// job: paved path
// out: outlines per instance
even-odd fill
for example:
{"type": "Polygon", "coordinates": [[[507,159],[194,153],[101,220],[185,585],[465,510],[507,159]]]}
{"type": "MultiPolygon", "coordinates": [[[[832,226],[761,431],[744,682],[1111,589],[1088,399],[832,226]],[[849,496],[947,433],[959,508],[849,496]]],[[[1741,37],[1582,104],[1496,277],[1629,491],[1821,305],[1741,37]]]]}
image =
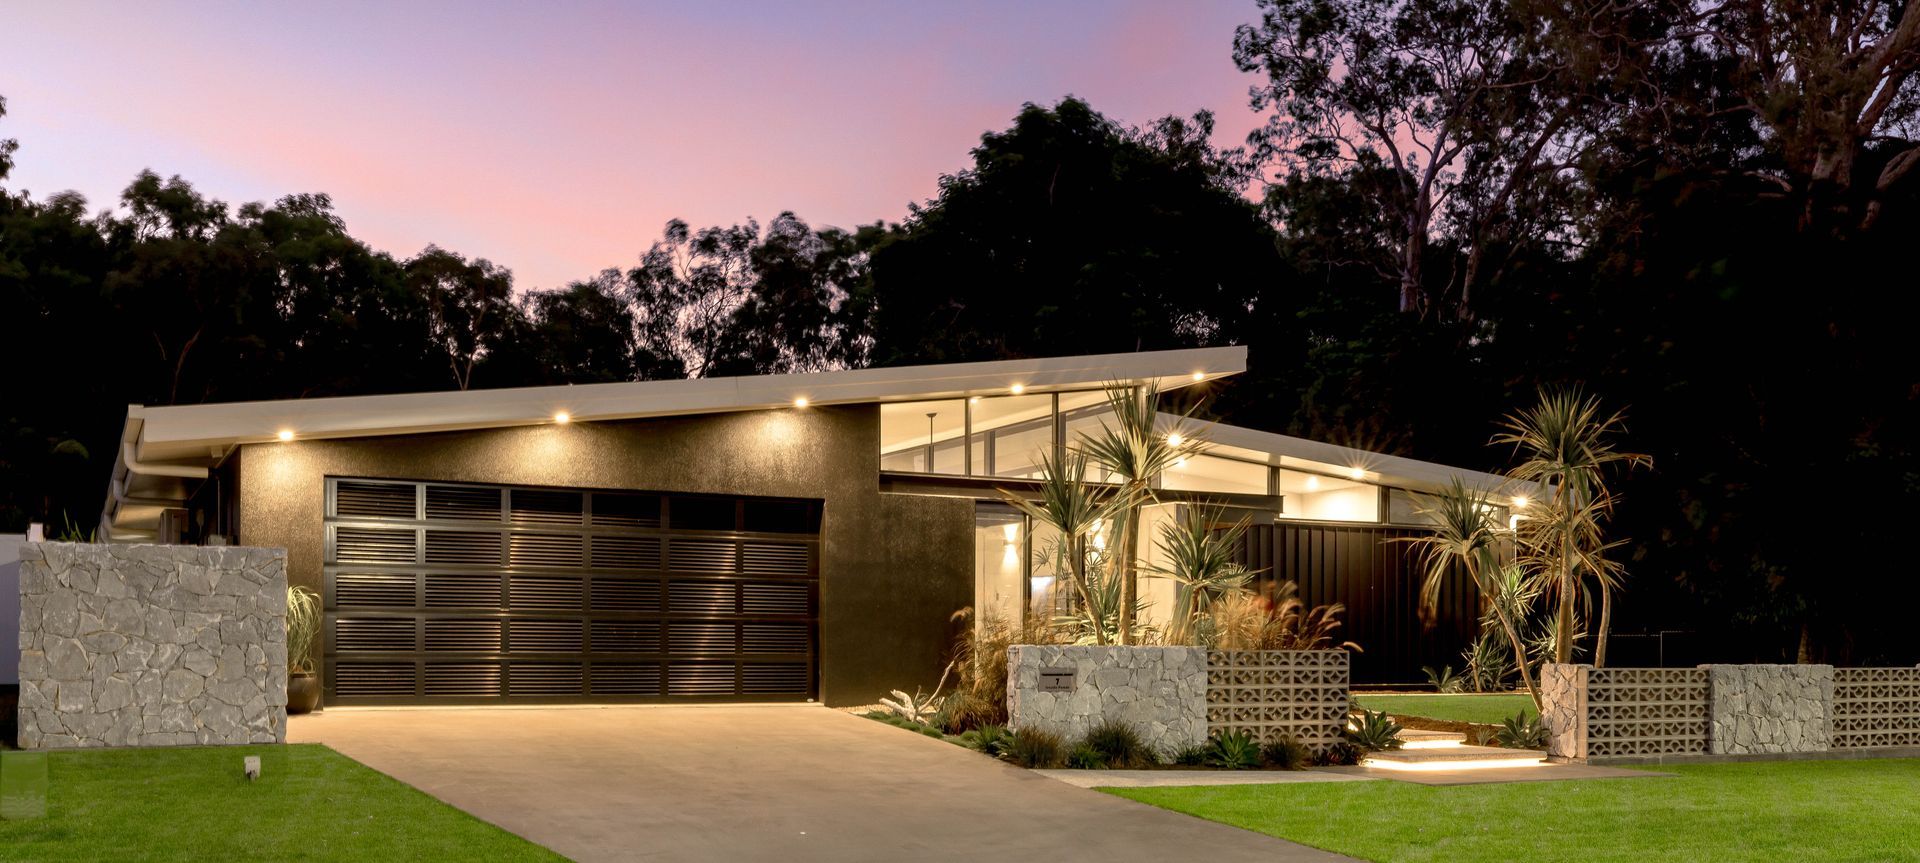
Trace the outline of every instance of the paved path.
{"type": "Polygon", "coordinates": [[[293,742],[320,742],[479,817],[580,861],[947,861],[1170,861],[1320,863],[1348,858],[1083,789],[986,759],[956,746],[826,708],[801,706],[520,709],[337,709],[290,721],[293,742]]]}

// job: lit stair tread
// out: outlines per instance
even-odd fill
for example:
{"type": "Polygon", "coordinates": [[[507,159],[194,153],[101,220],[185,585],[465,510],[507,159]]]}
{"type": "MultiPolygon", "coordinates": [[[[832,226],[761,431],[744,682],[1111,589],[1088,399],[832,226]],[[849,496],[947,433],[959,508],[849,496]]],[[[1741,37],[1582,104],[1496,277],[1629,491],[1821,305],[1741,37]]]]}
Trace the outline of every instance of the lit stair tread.
{"type": "Polygon", "coordinates": [[[1396,737],[1406,743],[1442,743],[1449,742],[1465,744],[1465,737],[1464,733],[1418,729],[1403,729],[1397,733],[1396,737]]]}
{"type": "Polygon", "coordinates": [[[1544,754],[1538,751],[1492,747],[1462,745],[1438,748],[1417,748],[1374,752],[1367,755],[1367,760],[1387,762],[1413,764],[1417,763],[1459,761],[1508,761],[1518,759],[1544,759],[1544,754]]]}

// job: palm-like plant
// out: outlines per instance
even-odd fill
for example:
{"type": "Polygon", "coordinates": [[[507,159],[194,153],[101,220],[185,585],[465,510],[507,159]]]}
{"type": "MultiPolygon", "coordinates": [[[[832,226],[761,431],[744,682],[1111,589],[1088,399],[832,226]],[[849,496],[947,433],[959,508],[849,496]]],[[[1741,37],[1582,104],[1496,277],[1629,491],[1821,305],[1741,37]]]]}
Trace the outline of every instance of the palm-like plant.
{"type": "Polygon", "coordinates": [[[1434,614],[1443,586],[1456,567],[1463,568],[1493,609],[1514,653],[1526,689],[1538,708],[1540,699],[1524,658],[1527,654],[1518,627],[1519,622],[1511,607],[1517,598],[1510,589],[1510,584],[1501,577],[1503,568],[1499,546],[1499,529],[1494,517],[1495,510],[1488,492],[1467,488],[1457,477],[1446,490],[1436,495],[1417,495],[1415,501],[1431,522],[1432,532],[1406,540],[1419,548],[1425,569],[1420,596],[1422,615],[1434,614]]]}
{"type": "MultiPolygon", "coordinates": [[[[1068,450],[1064,456],[1056,458],[1052,453],[1041,453],[1041,476],[1036,500],[1002,490],[1001,494],[1011,504],[1035,520],[1053,527],[1060,533],[1065,568],[1085,607],[1093,614],[1098,609],[1089,564],[1090,540],[1096,528],[1124,510],[1129,499],[1129,490],[1123,487],[1118,490],[1083,481],[1088,457],[1076,450],[1068,450]]],[[[1106,627],[1097,625],[1093,628],[1097,644],[1107,644],[1106,627]]],[[[1120,630],[1124,637],[1130,627],[1122,626],[1120,630]]]]}
{"type": "Polygon", "coordinates": [[[1196,621],[1206,617],[1215,603],[1237,591],[1243,591],[1253,574],[1234,560],[1236,548],[1247,527],[1245,519],[1224,529],[1214,529],[1215,514],[1200,506],[1185,506],[1178,517],[1161,524],[1157,546],[1166,562],[1166,566],[1152,567],[1152,571],[1175,581],[1178,585],[1176,603],[1166,635],[1168,644],[1186,644],[1193,639],[1196,621]]]}
{"type": "Polygon", "coordinates": [[[1078,446],[1120,487],[1120,529],[1116,547],[1117,573],[1122,587],[1120,634],[1123,644],[1130,643],[1138,591],[1137,584],[1140,508],[1155,499],[1150,486],[1152,478],[1175,466],[1181,459],[1199,453],[1204,446],[1177,427],[1164,433],[1156,428],[1159,416],[1157,387],[1111,387],[1108,391],[1108,405],[1114,423],[1103,422],[1098,434],[1084,434],[1078,446]]]}
{"type": "Polygon", "coordinates": [[[1570,663],[1575,635],[1575,603],[1586,596],[1585,580],[1592,577],[1601,595],[1601,611],[1594,659],[1597,666],[1604,666],[1613,592],[1620,588],[1624,568],[1605,555],[1620,542],[1605,542],[1602,530],[1616,500],[1605,482],[1608,465],[1651,465],[1650,456],[1617,451],[1611,439],[1625,429],[1623,413],[1604,414],[1598,399],[1575,391],[1541,392],[1536,406],[1509,416],[1493,442],[1512,444],[1523,460],[1509,472],[1515,479],[1537,485],[1550,493],[1537,511],[1529,511],[1518,532],[1524,562],[1538,575],[1543,591],[1555,602],[1555,661],[1570,663]]]}

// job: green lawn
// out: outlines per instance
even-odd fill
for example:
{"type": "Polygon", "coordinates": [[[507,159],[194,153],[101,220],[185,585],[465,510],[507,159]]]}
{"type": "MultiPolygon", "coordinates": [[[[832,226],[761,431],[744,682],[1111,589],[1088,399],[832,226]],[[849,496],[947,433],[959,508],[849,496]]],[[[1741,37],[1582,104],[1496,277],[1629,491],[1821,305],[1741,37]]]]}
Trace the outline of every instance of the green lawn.
{"type": "Polygon", "coordinates": [[[1353,696],[1355,705],[1372,710],[1383,710],[1395,714],[1426,717],[1436,719],[1480,723],[1497,724],[1523,710],[1530,715],[1537,715],[1529,695],[1522,693],[1489,695],[1391,694],[1370,694],[1353,696]]]}
{"type": "Polygon", "coordinates": [[[40,861],[101,860],[129,861],[300,860],[401,861],[560,861],[564,858],[459,811],[320,745],[53,752],[48,758],[48,816],[29,821],[0,821],[0,860],[40,861]],[[242,756],[262,755],[263,779],[249,783],[242,775],[242,756]]]}
{"type": "Polygon", "coordinates": [[[1759,863],[1920,861],[1920,759],[1688,765],[1658,768],[1679,776],[1436,787],[1393,781],[1197,787],[1106,789],[1109,793],[1381,863],[1516,861],[1759,863]]]}

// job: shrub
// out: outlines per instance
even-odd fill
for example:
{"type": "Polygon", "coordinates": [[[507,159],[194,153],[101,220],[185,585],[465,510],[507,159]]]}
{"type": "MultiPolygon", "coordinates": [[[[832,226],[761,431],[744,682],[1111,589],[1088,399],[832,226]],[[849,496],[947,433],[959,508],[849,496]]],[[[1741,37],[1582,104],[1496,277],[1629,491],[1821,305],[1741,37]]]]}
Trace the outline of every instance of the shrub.
{"type": "Polygon", "coordinates": [[[1453,694],[1465,691],[1466,685],[1466,680],[1457,674],[1449,664],[1436,669],[1431,666],[1422,667],[1431,686],[1438,692],[1444,694],[1453,694]]]}
{"type": "Polygon", "coordinates": [[[1228,731],[1216,735],[1209,741],[1204,764],[1213,767],[1238,770],[1259,768],[1261,762],[1261,748],[1251,735],[1244,732],[1228,731]]]}
{"type": "Polygon", "coordinates": [[[988,724],[965,732],[960,735],[960,742],[967,747],[991,756],[999,757],[1005,753],[1013,737],[1002,725],[988,724]]]}
{"type": "Polygon", "coordinates": [[[1312,757],[1312,752],[1303,744],[1291,735],[1287,735],[1263,746],[1261,750],[1262,759],[1267,767],[1283,770],[1298,770],[1306,766],[1312,757]]]}
{"type": "Polygon", "coordinates": [[[1003,758],[1022,767],[1042,769],[1059,767],[1064,763],[1066,755],[1064,742],[1058,734],[1038,729],[1021,729],[1014,732],[1005,747],[1003,758]]]}
{"type": "Polygon", "coordinates": [[[1112,766],[1103,753],[1086,743],[1082,742],[1073,747],[1066,756],[1065,763],[1068,768],[1077,769],[1106,769],[1112,766]]]}
{"type": "Polygon", "coordinates": [[[931,723],[950,734],[958,734],[981,726],[1001,724],[1005,713],[1004,709],[997,709],[968,690],[962,690],[944,698],[939,711],[931,718],[931,723]]]}
{"type": "Polygon", "coordinates": [[[1007,648],[1014,645],[1057,644],[1069,641],[1050,623],[1044,621],[1022,624],[992,613],[982,616],[976,623],[974,610],[969,607],[955,613],[951,618],[960,628],[949,667],[955,676],[957,685],[953,698],[965,698],[969,703],[952,709],[948,715],[954,726],[950,731],[960,731],[986,724],[1004,724],[1007,720],[1007,648]]]}
{"type": "Polygon", "coordinates": [[[1203,744],[1186,747],[1177,751],[1173,756],[1172,763],[1181,766],[1201,766],[1206,763],[1209,747],[1203,744]]]}
{"type": "Polygon", "coordinates": [[[1081,744],[1100,753],[1107,765],[1116,768],[1142,768],[1157,765],[1157,759],[1132,726],[1116,719],[1108,719],[1089,730],[1081,744]]]}
{"type": "Polygon", "coordinates": [[[1524,710],[1514,716],[1502,720],[1502,724],[1494,733],[1494,739],[1500,747],[1520,749],[1543,749],[1548,746],[1550,737],[1549,731],[1539,718],[1530,716],[1524,710]]]}
{"type": "Polygon", "coordinates": [[[1396,736],[1403,728],[1384,711],[1373,711],[1362,709],[1359,718],[1350,720],[1345,732],[1346,738],[1362,749],[1373,751],[1395,750],[1401,748],[1403,742],[1396,736]]]}
{"type": "Polygon", "coordinates": [[[936,738],[944,738],[943,734],[935,727],[897,715],[881,711],[868,711],[859,715],[866,718],[936,738]]]}
{"type": "Polygon", "coordinates": [[[1351,742],[1343,739],[1334,742],[1326,752],[1320,754],[1314,759],[1314,763],[1321,766],[1349,766],[1358,764],[1364,754],[1363,750],[1351,742]]]}

